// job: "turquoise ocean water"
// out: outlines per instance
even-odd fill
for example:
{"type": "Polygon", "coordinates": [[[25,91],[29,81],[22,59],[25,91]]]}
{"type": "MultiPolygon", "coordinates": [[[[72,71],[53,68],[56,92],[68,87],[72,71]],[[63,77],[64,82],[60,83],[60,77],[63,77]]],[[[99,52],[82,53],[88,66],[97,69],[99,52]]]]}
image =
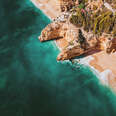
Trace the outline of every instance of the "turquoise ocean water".
{"type": "Polygon", "coordinates": [[[47,17],[28,0],[0,0],[0,23],[1,21],[0,30],[0,116],[116,116],[116,98],[114,94],[107,88],[101,85],[95,76],[89,68],[84,66],[80,66],[77,68],[69,62],[57,62],[56,58],[59,51],[53,42],[40,43],[38,39],[37,39],[41,31],[50,21],[47,17]]]}

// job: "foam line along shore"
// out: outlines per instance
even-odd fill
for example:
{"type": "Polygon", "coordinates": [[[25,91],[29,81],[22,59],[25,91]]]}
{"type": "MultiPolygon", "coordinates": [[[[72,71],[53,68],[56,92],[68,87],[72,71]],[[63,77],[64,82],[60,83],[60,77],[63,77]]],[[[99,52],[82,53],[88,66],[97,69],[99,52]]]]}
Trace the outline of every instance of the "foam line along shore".
{"type": "MultiPolygon", "coordinates": [[[[115,69],[116,63],[116,54],[114,53],[109,55],[107,54],[103,51],[101,52],[99,52],[88,56],[84,58],[79,59],[78,62],[80,62],[82,64],[87,65],[93,69],[94,69],[97,74],[99,73],[99,78],[103,84],[107,85],[115,89],[116,83],[116,67],[115,69]],[[109,60],[110,58],[110,62],[109,60]]],[[[60,13],[60,6],[57,0],[32,0],[32,2],[48,16],[51,20],[57,17],[60,13]]],[[[55,40],[56,45],[60,48],[58,49],[62,49],[63,46],[66,46],[66,40],[62,39],[58,40],[55,40]]]]}

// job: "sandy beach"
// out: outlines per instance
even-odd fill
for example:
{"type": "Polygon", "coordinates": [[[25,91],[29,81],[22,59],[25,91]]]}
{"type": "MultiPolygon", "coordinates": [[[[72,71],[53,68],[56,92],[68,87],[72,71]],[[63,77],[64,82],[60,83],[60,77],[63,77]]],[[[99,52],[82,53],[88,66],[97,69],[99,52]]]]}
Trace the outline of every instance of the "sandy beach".
{"type": "MultiPolygon", "coordinates": [[[[103,84],[111,87],[115,92],[116,90],[116,53],[108,54],[104,52],[106,51],[103,51],[95,53],[89,55],[84,58],[84,60],[85,58],[85,64],[90,66],[90,67],[95,69],[98,74],[99,72],[100,77],[99,78],[103,84]],[[86,59],[90,59],[88,60],[86,60],[86,59]]],[[[57,0],[32,0],[33,3],[45,13],[48,17],[52,19],[56,17],[60,14],[60,8],[59,4],[57,0]]],[[[56,43],[61,49],[65,46],[67,45],[67,41],[64,39],[59,39],[61,40],[57,40],[56,43]]],[[[83,59],[82,60],[83,62],[83,59]]]]}
{"type": "Polygon", "coordinates": [[[37,7],[41,9],[50,19],[52,19],[56,17],[60,14],[60,8],[59,4],[57,0],[32,0],[32,1],[36,6],[37,7]]]}

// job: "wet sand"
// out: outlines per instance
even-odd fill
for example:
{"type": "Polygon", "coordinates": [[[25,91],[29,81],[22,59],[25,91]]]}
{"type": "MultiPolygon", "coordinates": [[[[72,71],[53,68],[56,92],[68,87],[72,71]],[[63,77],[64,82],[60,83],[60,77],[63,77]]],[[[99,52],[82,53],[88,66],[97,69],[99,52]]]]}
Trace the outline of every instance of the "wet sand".
{"type": "MultiPolygon", "coordinates": [[[[105,53],[105,51],[100,51],[102,52],[93,53],[92,55],[88,55],[94,58],[90,61],[89,62],[89,66],[94,68],[95,69],[99,72],[100,78],[99,76],[100,80],[104,83],[103,84],[110,86],[114,90],[116,91],[116,53],[110,54],[105,53]]],[[[57,0],[32,0],[34,4],[44,12],[48,17],[52,19],[56,17],[60,14],[60,8],[59,4],[57,0]]],[[[60,49],[62,49],[68,44],[66,40],[65,39],[64,37],[63,39],[57,40],[56,39],[56,43],[60,49]]]]}
{"type": "Polygon", "coordinates": [[[60,14],[60,6],[58,1],[56,0],[32,0],[32,2],[44,12],[48,17],[52,19],[56,17],[60,14]]]}
{"type": "Polygon", "coordinates": [[[111,88],[112,87],[116,92],[116,53],[111,54],[107,54],[105,51],[101,51],[101,52],[96,53],[92,55],[94,58],[95,59],[91,61],[90,64],[92,66],[96,69],[101,73],[105,72],[105,71],[109,70],[113,73],[106,74],[106,77],[104,78],[107,78],[108,84],[108,86],[109,84],[111,88]]]}

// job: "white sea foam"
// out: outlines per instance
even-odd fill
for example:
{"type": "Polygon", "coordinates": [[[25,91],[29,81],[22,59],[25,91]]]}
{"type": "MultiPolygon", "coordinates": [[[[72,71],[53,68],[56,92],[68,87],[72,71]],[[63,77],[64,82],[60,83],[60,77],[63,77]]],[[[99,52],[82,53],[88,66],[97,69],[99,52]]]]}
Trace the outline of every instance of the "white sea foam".
{"type": "Polygon", "coordinates": [[[87,57],[80,59],[79,63],[82,64],[83,64],[90,67],[91,69],[98,78],[100,77],[100,73],[97,69],[90,65],[90,62],[95,59],[94,58],[93,56],[87,56],[87,57]]]}
{"type": "Polygon", "coordinates": [[[94,57],[90,56],[86,56],[88,57],[81,58],[79,62],[80,64],[89,65],[89,64],[91,60],[94,60],[94,57]]]}
{"type": "Polygon", "coordinates": [[[108,79],[111,78],[115,78],[115,76],[111,70],[109,69],[105,70],[104,71],[100,73],[100,79],[103,84],[108,86],[109,84],[109,83],[108,79]]]}
{"type": "Polygon", "coordinates": [[[84,58],[81,58],[79,61],[79,63],[82,64],[89,66],[96,75],[100,80],[102,83],[103,84],[107,86],[109,85],[109,80],[107,79],[111,78],[109,79],[114,78],[115,78],[115,76],[111,70],[109,69],[104,70],[103,72],[98,72],[100,71],[94,68],[94,67],[90,65],[90,61],[94,60],[94,57],[90,56],[84,58]]]}
{"type": "MultiPolygon", "coordinates": [[[[115,78],[115,77],[111,70],[108,69],[103,71],[103,72],[100,73],[99,71],[92,66],[90,65],[90,61],[94,60],[94,57],[90,56],[82,58],[73,60],[78,62],[79,62],[79,63],[90,67],[92,70],[100,80],[102,83],[103,84],[108,86],[109,85],[108,80],[110,78],[115,78]]],[[[113,8],[112,10],[112,7],[107,3],[104,4],[105,6],[106,7],[114,13],[115,12],[113,8]]],[[[42,4],[37,5],[39,4],[35,1],[37,0],[33,0],[33,4],[34,3],[36,7],[41,7],[44,5],[42,4]]],[[[54,44],[56,48],[56,46],[57,46],[61,52],[60,46],[59,48],[56,42],[52,42],[56,44],[54,44]]],[[[59,18],[62,20],[65,18],[62,16],[59,18]]],[[[51,19],[52,21],[51,17],[48,16],[50,20],[51,19]]],[[[69,60],[68,60],[64,62],[69,62],[69,60]]]]}

